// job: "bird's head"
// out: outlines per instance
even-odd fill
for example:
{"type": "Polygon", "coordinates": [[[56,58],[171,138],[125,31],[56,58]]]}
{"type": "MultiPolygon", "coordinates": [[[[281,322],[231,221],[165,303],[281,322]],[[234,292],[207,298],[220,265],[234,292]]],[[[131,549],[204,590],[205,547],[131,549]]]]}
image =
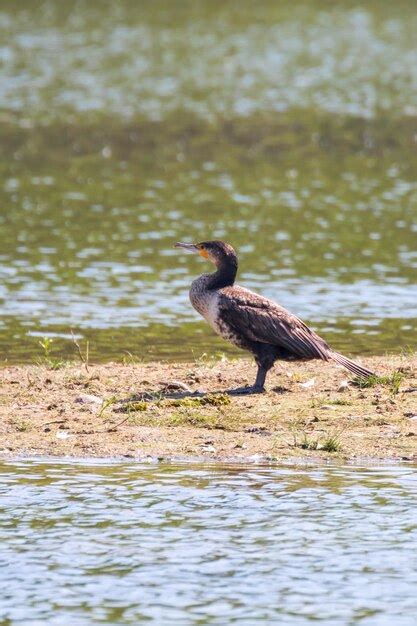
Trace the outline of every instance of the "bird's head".
{"type": "Polygon", "coordinates": [[[175,244],[175,248],[181,248],[200,255],[204,258],[209,260],[218,268],[228,266],[232,266],[237,270],[237,256],[231,245],[221,241],[206,241],[195,244],[191,244],[179,242],[175,244]]]}

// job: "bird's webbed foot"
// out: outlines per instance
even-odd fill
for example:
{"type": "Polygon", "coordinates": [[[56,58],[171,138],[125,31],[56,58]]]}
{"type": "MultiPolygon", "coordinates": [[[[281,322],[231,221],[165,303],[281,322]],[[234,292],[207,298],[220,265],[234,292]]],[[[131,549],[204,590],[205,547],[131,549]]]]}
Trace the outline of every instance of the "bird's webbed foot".
{"type": "Polygon", "coordinates": [[[246,386],[228,390],[225,392],[229,395],[245,395],[265,393],[265,388],[262,386],[256,385],[252,385],[254,386],[246,386]]]}

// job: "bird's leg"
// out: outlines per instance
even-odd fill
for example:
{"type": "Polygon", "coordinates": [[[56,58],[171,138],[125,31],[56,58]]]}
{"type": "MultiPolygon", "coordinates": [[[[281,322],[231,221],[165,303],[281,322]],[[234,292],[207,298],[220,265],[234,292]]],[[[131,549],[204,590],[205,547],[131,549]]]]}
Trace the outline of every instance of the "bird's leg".
{"type": "Polygon", "coordinates": [[[257,388],[262,391],[264,391],[264,385],[267,373],[269,368],[268,369],[266,368],[262,365],[258,365],[258,369],[254,386],[255,390],[257,388]]]}
{"type": "Polygon", "coordinates": [[[256,378],[255,382],[253,386],[247,386],[229,390],[226,392],[230,395],[240,395],[251,394],[264,393],[265,391],[264,385],[268,369],[259,364],[256,378]]]}

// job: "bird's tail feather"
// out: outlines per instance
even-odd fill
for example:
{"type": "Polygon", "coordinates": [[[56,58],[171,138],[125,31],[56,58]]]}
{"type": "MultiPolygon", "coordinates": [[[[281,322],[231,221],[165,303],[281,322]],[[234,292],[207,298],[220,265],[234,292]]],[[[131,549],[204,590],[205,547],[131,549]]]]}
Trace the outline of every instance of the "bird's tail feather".
{"type": "Polygon", "coordinates": [[[336,352],[331,351],[329,354],[329,358],[347,369],[361,378],[368,378],[375,375],[375,373],[362,366],[341,354],[336,352]]]}

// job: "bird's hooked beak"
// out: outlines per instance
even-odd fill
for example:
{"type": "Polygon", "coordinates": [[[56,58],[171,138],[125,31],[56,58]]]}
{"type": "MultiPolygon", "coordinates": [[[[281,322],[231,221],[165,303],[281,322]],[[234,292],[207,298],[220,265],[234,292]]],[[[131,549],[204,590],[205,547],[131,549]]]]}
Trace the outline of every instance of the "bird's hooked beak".
{"type": "Polygon", "coordinates": [[[210,259],[211,261],[209,254],[205,248],[203,244],[191,244],[179,242],[178,242],[173,246],[176,248],[180,248],[184,249],[193,253],[197,253],[198,254],[205,259],[210,259]]]}
{"type": "Polygon", "coordinates": [[[198,247],[194,244],[178,242],[174,244],[175,249],[176,248],[180,248],[184,249],[193,253],[199,253],[199,251],[198,247]]]}

